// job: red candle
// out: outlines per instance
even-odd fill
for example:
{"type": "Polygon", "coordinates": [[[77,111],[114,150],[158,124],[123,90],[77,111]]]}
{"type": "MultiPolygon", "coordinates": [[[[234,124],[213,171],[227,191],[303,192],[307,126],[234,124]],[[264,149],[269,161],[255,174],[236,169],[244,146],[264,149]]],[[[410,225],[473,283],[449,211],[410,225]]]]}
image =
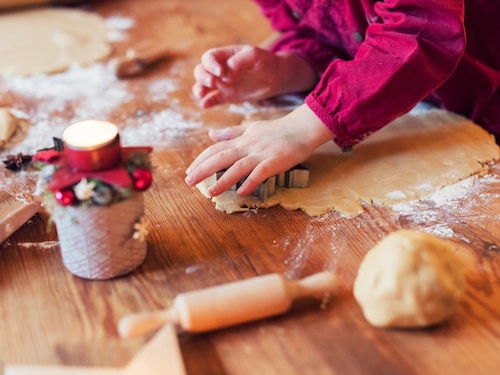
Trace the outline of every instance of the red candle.
{"type": "Polygon", "coordinates": [[[119,139],[118,128],[113,124],[105,121],[89,120],[76,123],[71,125],[64,130],[62,137],[64,144],[64,151],[65,157],[70,166],[76,170],[81,171],[96,171],[108,169],[115,167],[121,162],[121,147],[119,139]]]}

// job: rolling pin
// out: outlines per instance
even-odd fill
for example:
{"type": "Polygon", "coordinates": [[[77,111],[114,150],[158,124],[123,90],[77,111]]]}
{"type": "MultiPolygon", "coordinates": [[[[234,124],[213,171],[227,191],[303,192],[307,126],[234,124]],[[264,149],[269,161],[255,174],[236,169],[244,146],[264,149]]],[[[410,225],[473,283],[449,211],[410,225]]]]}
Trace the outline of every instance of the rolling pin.
{"type": "Polygon", "coordinates": [[[151,40],[145,40],[126,50],[125,56],[112,58],[107,65],[108,70],[112,72],[119,78],[125,78],[137,75],[143,72],[152,65],[168,57],[169,53],[168,47],[151,40]]]}
{"type": "Polygon", "coordinates": [[[82,0],[0,0],[0,9],[6,8],[13,8],[44,5],[63,4],[67,4],[83,2],[82,0]]]}
{"type": "Polygon", "coordinates": [[[209,331],[284,313],[290,309],[292,302],[300,298],[311,297],[321,299],[333,292],[338,286],[336,275],[330,272],[321,272],[297,281],[288,281],[278,274],[271,274],[179,294],[174,299],[172,306],[164,310],[133,314],[123,317],[118,324],[118,331],[121,337],[133,337],[149,333],[168,323],[174,324],[187,332],[195,333],[209,331]]]}

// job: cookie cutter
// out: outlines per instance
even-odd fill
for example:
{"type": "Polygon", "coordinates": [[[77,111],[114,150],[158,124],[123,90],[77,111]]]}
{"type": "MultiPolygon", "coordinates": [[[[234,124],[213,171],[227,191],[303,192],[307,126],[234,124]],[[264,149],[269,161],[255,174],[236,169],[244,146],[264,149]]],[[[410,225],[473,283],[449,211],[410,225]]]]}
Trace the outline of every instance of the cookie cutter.
{"type": "MultiPolygon", "coordinates": [[[[276,193],[277,187],[292,188],[307,188],[309,185],[309,169],[301,164],[299,164],[289,170],[268,178],[264,182],[260,183],[252,193],[252,195],[256,196],[261,202],[265,202],[270,197],[276,193]]],[[[228,190],[237,190],[245,180],[244,177],[228,190]]],[[[216,173],[216,179],[219,180],[226,170],[222,170],[217,172],[216,173]]]]}

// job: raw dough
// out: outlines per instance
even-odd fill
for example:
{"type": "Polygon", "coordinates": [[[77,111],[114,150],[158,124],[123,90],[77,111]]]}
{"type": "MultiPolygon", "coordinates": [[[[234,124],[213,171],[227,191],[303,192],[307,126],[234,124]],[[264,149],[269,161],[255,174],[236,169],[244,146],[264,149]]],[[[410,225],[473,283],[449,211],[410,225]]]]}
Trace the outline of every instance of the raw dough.
{"type": "Polygon", "coordinates": [[[29,75],[39,73],[50,73],[62,71],[73,65],[87,65],[108,55],[110,51],[110,47],[106,40],[107,30],[105,22],[100,16],[80,10],[65,8],[41,8],[41,9],[17,11],[0,14],[0,57],[0,76],[29,75]]]}
{"type": "Polygon", "coordinates": [[[354,296],[362,308],[364,316],[373,325],[383,327],[423,327],[437,324],[449,318],[454,312],[464,292],[465,282],[462,263],[456,253],[455,247],[451,242],[441,239],[430,234],[408,230],[401,230],[385,237],[367,253],[360,266],[354,285],[354,296]]]}
{"type": "MultiPolygon", "coordinates": [[[[469,177],[484,174],[488,169],[488,163],[495,161],[500,157],[499,149],[492,136],[483,129],[464,117],[442,110],[434,109],[413,111],[399,118],[355,147],[351,153],[343,153],[331,142],[318,149],[304,165],[310,168],[309,189],[294,189],[278,188],[276,194],[263,203],[255,197],[239,197],[235,191],[227,191],[220,195],[212,198],[216,205],[216,209],[230,213],[242,211],[257,207],[270,207],[278,205],[290,210],[300,209],[312,216],[319,216],[334,209],[345,216],[353,217],[363,212],[361,202],[392,206],[406,202],[419,200],[428,196],[441,188],[469,177]]],[[[198,185],[199,190],[208,198],[207,189],[216,177],[212,176],[198,185]]]]}
{"type": "Polygon", "coordinates": [[[18,122],[16,117],[6,108],[0,108],[0,148],[4,147],[14,133],[17,127],[18,122]]]}

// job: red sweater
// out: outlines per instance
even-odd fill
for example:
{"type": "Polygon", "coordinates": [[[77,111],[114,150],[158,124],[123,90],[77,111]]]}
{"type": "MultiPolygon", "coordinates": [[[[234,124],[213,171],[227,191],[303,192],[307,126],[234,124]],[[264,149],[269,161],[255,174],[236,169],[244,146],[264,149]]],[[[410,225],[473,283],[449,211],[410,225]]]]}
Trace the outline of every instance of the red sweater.
{"type": "Polygon", "coordinates": [[[335,142],[342,147],[354,145],[392,120],[408,111],[421,100],[429,99],[439,106],[467,116],[500,138],[500,0],[255,0],[274,28],[282,33],[280,38],[272,47],[273,51],[293,51],[304,57],[322,75],[319,82],[304,101],[335,135],[335,142]]]}

